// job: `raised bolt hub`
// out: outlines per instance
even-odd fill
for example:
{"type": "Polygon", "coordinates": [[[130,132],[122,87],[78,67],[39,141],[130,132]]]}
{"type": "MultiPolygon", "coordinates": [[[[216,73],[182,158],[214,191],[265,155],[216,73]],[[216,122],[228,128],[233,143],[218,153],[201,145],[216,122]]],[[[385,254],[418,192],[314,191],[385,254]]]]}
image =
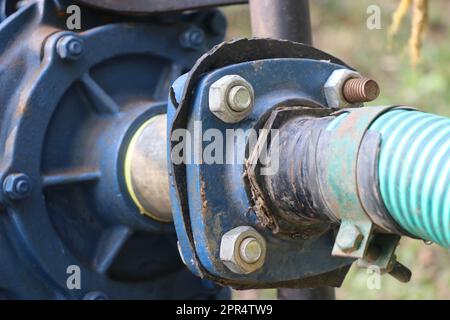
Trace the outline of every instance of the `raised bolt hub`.
{"type": "Polygon", "coordinates": [[[20,174],[12,174],[6,177],[3,184],[3,190],[5,195],[12,200],[18,200],[23,199],[27,197],[31,194],[32,188],[31,180],[27,175],[19,173],[20,174]]]}
{"type": "Polygon", "coordinates": [[[61,37],[57,44],[57,53],[61,59],[74,61],[79,59],[82,55],[84,50],[83,41],[82,39],[74,35],[68,35],[61,37]]]}

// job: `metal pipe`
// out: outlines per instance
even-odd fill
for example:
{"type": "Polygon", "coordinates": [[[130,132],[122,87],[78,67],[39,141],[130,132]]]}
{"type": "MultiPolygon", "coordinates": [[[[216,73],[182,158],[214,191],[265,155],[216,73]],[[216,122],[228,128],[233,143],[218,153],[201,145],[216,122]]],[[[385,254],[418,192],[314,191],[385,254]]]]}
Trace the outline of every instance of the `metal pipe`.
{"type": "Polygon", "coordinates": [[[164,222],[172,222],[172,217],[169,193],[169,181],[167,165],[166,145],[167,141],[166,137],[167,119],[166,115],[157,115],[146,122],[136,131],[129,144],[125,158],[125,178],[128,191],[134,202],[142,213],[156,220],[164,222]]]}
{"type": "Polygon", "coordinates": [[[309,0],[250,0],[251,23],[253,36],[258,37],[270,38],[288,40],[308,44],[312,44],[312,37],[310,15],[309,4],[309,0]]]}
{"type": "Polygon", "coordinates": [[[278,220],[278,231],[283,233],[302,232],[305,226],[311,229],[325,223],[336,223],[346,219],[345,213],[351,196],[359,199],[361,210],[367,218],[385,233],[411,236],[436,243],[446,248],[450,247],[450,150],[450,119],[445,117],[412,110],[406,107],[367,107],[344,113],[336,117],[311,118],[301,117],[287,121],[280,129],[279,137],[284,149],[280,154],[280,162],[285,164],[274,176],[264,176],[265,188],[273,217],[278,220]],[[343,178],[344,183],[338,184],[335,177],[345,177],[346,169],[354,167],[356,172],[355,180],[343,178]],[[352,155],[356,152],[355,158],[344,157],[352,149],[352,155]],[[342,153],[343,157],[335,156],[336,151],[342,153]],[[346,190],[346,198],[340,195],[346,190]],[[361,133],[357,134],[359,128],[361,133]]]}

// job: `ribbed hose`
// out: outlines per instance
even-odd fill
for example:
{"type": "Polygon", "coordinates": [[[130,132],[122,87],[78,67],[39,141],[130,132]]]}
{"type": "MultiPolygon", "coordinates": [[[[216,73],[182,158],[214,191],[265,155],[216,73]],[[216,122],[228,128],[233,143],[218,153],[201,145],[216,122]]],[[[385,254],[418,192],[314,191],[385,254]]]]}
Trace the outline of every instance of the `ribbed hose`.
{"type": "Polygon", "coordinates": [[[379,164],[379,180],[382,197],[388,210],[397,223],[406,231],[420,238],[434,242],[446,248],[450,248],[450,119],[417,111],[396,110],[385,113],[372,124],[371,129],[382,134],[382,143],[379,164]]]}

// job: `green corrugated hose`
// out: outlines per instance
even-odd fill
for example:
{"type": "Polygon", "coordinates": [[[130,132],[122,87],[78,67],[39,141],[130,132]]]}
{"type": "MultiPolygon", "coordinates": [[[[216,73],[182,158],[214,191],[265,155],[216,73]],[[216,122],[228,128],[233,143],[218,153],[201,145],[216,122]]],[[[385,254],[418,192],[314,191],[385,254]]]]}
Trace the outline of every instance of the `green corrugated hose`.
{"type": "Polygon", "coordinates": [[[446,248],[450,248],[450,119],[448,118],[411,110],[393,110],[382,115],[372,124],[371,129],[382,134],[382,143],[379,162],[379,180],[382,197],[388,210],[397,223],[405,230],[418,237],[438,244],[446,248]]]}

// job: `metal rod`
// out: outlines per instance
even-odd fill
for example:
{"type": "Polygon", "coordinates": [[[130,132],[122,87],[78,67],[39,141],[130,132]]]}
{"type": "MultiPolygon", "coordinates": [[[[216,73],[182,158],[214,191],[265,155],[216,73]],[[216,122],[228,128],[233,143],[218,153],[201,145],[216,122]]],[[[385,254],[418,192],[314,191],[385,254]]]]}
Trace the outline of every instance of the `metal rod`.
{"type": "Polygon", "coordinates": [[[250,0],[250,6],[252,29],[253,36],[287,40],[308,44],[312,44],[311,22],[310,19],[309,0],[250,0]]]}

